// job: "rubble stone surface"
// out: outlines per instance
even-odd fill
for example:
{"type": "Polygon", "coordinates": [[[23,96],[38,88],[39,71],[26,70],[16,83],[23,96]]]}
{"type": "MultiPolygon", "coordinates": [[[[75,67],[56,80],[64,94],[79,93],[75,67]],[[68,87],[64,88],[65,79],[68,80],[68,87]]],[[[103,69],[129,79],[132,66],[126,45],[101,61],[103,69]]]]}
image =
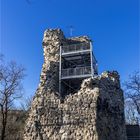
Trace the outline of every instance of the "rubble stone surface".
{"type": "Polygon", "coordinates": [[[61,102],[61,97],[58,91],[59,69],[59,46],[68,42],[77,41],[85,42],[89,38],[85,37],[80,37],[68,39],[65,38],[62,31],[59,29],[50,29],[45,31],[43,40],[44,58],[44,63],[42,67],[42,71],[40,77],[40,82],[32,103],[28,118],[26,122],[24,137],[25,140],[126,140],[125,124],[124,117],[124,111],[123,92],[120,86],[119,76],[117,72],[105,72],[98,76],[91,78],[86,79],[82,82],[80,90],[76,93],[68,95],[64,98],[63,102],[61,102]]]}

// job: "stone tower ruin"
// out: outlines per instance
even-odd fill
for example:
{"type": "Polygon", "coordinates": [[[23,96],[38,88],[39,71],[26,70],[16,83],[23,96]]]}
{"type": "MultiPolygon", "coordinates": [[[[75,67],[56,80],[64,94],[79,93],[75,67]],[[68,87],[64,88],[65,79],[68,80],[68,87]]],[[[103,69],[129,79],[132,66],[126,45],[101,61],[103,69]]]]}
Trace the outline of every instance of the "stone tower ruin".
{"type": "Polygon", "coordinates": [[[24,138],[26,140],[126,140],[125,124],[124,117],[124,111],[123,92],[120,86],[119,76],[116,71],[110,72],[107,71],[102,73],[101,75],[97,75],[98,71],[97,70],[96,60],[91,51],[92,48],[90,39],[86,36],[70,38],[65,38],[63,32],[59,29],[49,29],[44,32],[43,44],[44,54],[44,62],[41,73],[40,78],[40,82],[35,94],[29,113],[28,119],[27,119],[25,127],[24,138]]]}

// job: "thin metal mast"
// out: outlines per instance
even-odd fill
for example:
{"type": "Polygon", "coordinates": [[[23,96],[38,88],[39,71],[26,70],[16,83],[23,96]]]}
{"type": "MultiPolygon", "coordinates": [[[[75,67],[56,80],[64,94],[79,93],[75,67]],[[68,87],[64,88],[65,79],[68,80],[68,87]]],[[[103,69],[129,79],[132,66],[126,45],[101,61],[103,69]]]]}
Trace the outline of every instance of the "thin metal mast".
{"type": "Polygon", "coordinates": [[[92,48],[92,44],[90,40],[90,49],[91,61],[91,74],[93,78],[94,73],[93,68],[93,55],[92,48]]]}
{"type": "Polygon", "coordinates": [[[61,67],[62,61],[61,63],[62,58],[61,60],[62,50],[62,46],[60,46],[60,52],[59,65],[59,94],[61,94],[61,67]]]}

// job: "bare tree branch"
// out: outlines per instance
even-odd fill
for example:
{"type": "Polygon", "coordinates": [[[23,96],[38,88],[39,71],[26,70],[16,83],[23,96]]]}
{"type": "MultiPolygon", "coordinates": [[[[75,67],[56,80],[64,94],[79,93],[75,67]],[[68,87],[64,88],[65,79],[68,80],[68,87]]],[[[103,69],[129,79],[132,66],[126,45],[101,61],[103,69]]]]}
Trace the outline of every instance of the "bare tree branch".
{"type": "Polygon", "coordinates": [[[8,112],[16,99],[21,98],[22,83],[21,82],[24,76],[24,69],[23,67],[18,65],[14,62],[11,62],[7,64],[5,64],[3,59],[0,56],[0,62],[1,60],[0,67],[0,111],[2,118],[1,127],[2,125],[1,134],[1,140],[3,140],[5,139],[5,135],[7,123],[8,112]]]}
{"type": "Polygon", "coordinates": [[[26,111],[30,109],[33,98],[33,95],[30,95],[30,96],[22,98],[22,102],[20,104],[20,109],[26,111]]]}
{"type": "Polygon", "coordinates": [[[136,108],[138,114],[140,115],[140,73],[138,72],[133,72],[135,73],[129,76],[129,80],[124,83],[125,89],[125,94],[127,99],[131,99],[131,100],[134,104],[136,108]]]}

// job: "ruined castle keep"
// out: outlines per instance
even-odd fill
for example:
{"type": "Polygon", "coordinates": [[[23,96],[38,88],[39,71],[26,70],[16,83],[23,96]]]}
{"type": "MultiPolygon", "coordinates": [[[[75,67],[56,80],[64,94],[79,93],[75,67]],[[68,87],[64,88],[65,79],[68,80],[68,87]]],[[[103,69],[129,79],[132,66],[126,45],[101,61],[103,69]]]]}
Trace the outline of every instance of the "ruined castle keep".
{"type": "Polygon", "coordinates": [[[44,32],[43,42],[44,56],[44,62],[41,73],[40,78],[40,82],[35,94],[29,113],[25,128],[24,136],[24,140],[126,140],[125,124],[124,117],[124,111],[123,92],[120,86],[119,76],[117,72],[104,72],[100,75],[98,75],[97,62],[92,52],[92,47],[91,40],[86,36],[70,38],[65,38],[62,31],[59,29],[49,29],[44,32]]]}

